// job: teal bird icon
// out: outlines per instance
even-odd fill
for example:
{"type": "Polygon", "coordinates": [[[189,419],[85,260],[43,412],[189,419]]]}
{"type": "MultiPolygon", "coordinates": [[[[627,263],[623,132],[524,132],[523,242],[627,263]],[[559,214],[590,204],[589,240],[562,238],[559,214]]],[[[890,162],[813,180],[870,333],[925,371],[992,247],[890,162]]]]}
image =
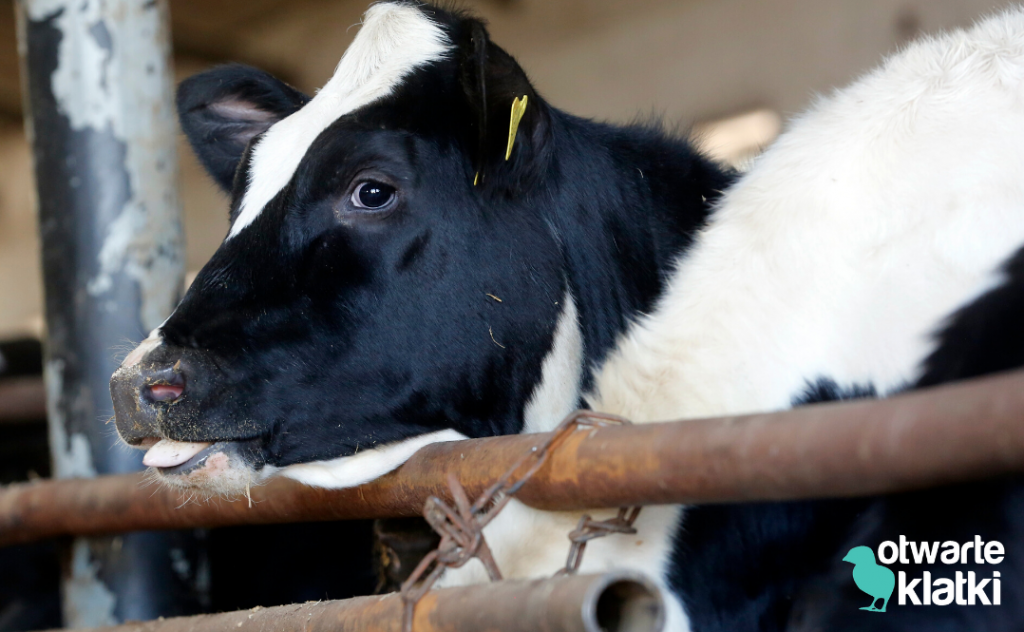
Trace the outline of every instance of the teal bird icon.
{"type": "Polygon", "coordinates": [[[895,586],[895,575],[890,569],[877,564],[872,550],[866,546],[858,546],[850,550],[842,560],[854,564],[853,575],[854,582],[860,590],[872,597],[872,601],[870,605],[859,609],[876,612],[885,612],[887,604],[895,586]],[[875,605],[879,599],[883,600],[881,608],[876,608],[875,605]]]}

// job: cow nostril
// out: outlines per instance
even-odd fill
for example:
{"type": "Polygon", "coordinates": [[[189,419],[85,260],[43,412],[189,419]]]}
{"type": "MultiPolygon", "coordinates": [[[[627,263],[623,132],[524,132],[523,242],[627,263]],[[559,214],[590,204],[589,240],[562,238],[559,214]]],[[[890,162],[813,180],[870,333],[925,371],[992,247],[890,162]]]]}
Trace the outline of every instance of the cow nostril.
{"type": "Polygon", "coordinates": [[[181,397],[184,390],[183,386],[166,384],[155,384],[147,387],[149,399],[156,402],[173,401],[181,397]]]}
{"type": "Polygon", "coordinates": [[[143,371],[143,380],[140,386],[140,397],[149,403],[164,402],[173,402],[179,399],[183,395],[186,385],[185,377],[180,372],[180,363],[176,363],[173,367],[147,371],[143,371]]]}

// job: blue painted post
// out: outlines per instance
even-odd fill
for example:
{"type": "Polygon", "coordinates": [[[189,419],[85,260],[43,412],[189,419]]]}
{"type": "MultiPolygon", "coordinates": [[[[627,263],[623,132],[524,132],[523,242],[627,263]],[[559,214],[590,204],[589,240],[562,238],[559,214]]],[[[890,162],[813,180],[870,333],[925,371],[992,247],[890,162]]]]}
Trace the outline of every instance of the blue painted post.
{"type": "MultiPolygon", "coordinates": [[[[117,435],[106,422],[113,416],[107,383],[123,352],[166,319],[180,296],[183,276],[183,239],[177,187],[176,124],[174,111],[167,0],[19,0],[17,7],[27,130],[33,149],[45,290],[47,333],[45,374],[53,469],[56,477],[84,477],[141,470],[141,454],[116,445],[117,435]]],[[[195,539],[183,533],[136,533],[113,538],[79,539],[73,543],[63,585],[64,618],[66,627],[90,627],[194,612],[199,607],[204,579],[195,539]]]]}

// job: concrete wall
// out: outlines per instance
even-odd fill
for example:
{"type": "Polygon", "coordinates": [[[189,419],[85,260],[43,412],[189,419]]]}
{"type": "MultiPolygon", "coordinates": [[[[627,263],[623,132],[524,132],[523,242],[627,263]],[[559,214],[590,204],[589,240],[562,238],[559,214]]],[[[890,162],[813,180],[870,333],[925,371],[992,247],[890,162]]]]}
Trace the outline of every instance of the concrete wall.
{"type": "MultiPolygon", "coordinates": [[[[758,109],[787,115],[801,110],[816,94],[846,83],[917,34],[962,25],[1010,2],[998,0],[476,0],[467,6],[489,20],[493,39],[517,56],[540,90],[553,104],[578,114],[616,121],[657,115],[671,125],[683,126],[758,109]]],[[[235,59],[269,68],[308,92],[325,82],[351,38],[366,2],[327,0],[173,0],[172,5],[180,75],[186,75],[219,60],[235,59]]],[[[28,152],[17,120],[0,123],[0,338],[40,329],[40,291],[28,152]]],[[[182,193],[186,211],[189,269],[198,270],[226,233],[226,200],[206,179],[186,148],[182,147],[182,193]]]]}

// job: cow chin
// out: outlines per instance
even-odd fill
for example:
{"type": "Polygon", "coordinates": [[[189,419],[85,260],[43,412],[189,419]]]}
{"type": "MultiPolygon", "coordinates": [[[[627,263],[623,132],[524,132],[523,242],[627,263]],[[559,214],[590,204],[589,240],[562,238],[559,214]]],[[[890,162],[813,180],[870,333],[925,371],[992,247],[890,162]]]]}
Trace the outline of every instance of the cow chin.
{"type": "MultiPolygon", "coordinates": [[[[233,499],[248,495],[251,486],[258,484],[262,479],[261,472],[255,468],[244,458],[241,442],[233,441],[221,441],[210,444],[201,444],[178,442],[169,442],[187,450],[197,452],[183,463],[168,467],[152,464],[150,469],[155,475],[156,480],[170,487],[204,499],[219,497],[233,499]]],[[[157,445],[167,443],[166,439],[157,445]]]]}

